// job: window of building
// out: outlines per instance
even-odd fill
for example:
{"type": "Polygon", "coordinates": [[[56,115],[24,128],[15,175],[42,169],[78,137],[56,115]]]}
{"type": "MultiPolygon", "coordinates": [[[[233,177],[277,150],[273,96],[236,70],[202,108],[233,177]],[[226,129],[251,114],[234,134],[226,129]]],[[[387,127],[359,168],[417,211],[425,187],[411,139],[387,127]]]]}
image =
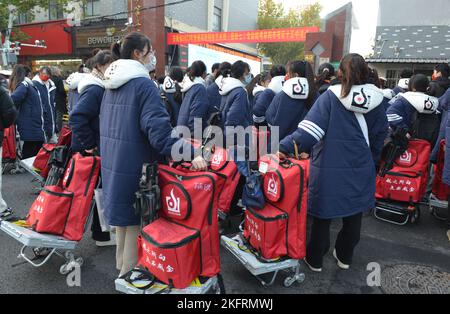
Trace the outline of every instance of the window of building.
{"type": "Polygon", "coordinates": [[[215,6],[214,8],[213,23],[212,27],[212,31],[217,32],[223,31],[222,30],[222,9],[219,9],[221,8],[215,6]]]}
{"type": "Polygon", "coordinates": [[[396,70],[387,70],[386,75],[387,82],[386,85],[387,88],[393,88],[398,85],[397,84],[399,79],[400,72],[396,70]]]}
{"type": "Polygon", "coordinates": [[[87,0],[85,6],[85,11],[84,9],[85,15],[86,17],[99,16],[100,14],[100,1],[98,0],[87,0]]]}
{"type": "Polygon", "coordinates": [[[63,7],[62,5],[57,3],[57,0],[50,0],[49,5],[49,20],[53,20],[62,19],[64,18],[64,12],[63,7]]]}

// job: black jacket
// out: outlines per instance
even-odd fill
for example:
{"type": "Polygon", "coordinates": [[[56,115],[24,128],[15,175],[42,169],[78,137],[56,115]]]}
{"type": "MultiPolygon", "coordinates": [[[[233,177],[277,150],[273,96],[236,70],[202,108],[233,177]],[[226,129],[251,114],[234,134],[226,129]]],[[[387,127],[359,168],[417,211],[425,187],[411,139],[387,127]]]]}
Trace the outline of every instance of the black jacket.
{"type": "Polygon", "coordinates": [[[68,113],[67,104],[67,94],[65,90],[63,81],[60,77],[54,76],[53,75],[52,80],[55,84],[56,89],[55,98],[56,108],[57,112],[62,112],[60,113],[66,114],[68,113]]]}
{"type": "Polygon", "coordinates": [[[432,96],[439,98],[444,95],[446,91],[450,88],[450,79],[442,77],[440,77],[435,80],[431,82],[430,83],[430,88],[429,95],[432,96]]]}
{"type": "Polygon", "coordinates": [[[0,86],[0,139],[1,139],[0,143],[0,147],[1,147],[3,140],[4,129],[12,125],[17,117],[17,111],[14,106],[13,102],[6,89],[0,86]]]}

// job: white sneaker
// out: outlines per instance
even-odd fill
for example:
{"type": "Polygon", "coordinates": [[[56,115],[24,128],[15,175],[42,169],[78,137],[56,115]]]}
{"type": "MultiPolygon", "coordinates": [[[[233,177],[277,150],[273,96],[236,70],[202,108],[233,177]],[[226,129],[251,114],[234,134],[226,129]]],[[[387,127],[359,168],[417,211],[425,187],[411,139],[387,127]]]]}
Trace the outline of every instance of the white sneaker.
{"type": "Polygon", "coordinates": [[[315,268],[310,265],[307,261],[305,257],[303,260],[304,262],[308,267],[311,271],[316,272],[321,272],[322,270],[322,268],[315,268]]]}
{"type": "Polygon", "coordinates": [[[333,257],[336,259],[338,267],[344,270],[348,270],[350,267],[350,265],[342,263],[338,258],[337,255],[336,249],[334,249],[333,253],[333,257]]]}
{"type": "Polygon", "coordinates": [[[109,241],[105,241],[101,242],[102,241],[96,241],[96,245],[99,247],[115,246],[116,244],[116,238],[115,233],[111,233],[110,231],[110,239],[109,241]]]}

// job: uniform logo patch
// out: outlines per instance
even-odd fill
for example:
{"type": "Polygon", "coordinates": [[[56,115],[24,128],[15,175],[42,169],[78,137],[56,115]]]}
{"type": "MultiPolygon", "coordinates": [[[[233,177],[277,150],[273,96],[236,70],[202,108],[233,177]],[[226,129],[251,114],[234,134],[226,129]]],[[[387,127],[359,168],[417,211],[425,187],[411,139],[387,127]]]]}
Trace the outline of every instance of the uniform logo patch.
{"type": "Polygon", "coordinates": [[[351,106],[359,108],[366,110],[370,108],[368,106],[370,103],[370,99],[371,97],[366,95],[363,88],[361,88],[361,92],[354,92],[353,94],[353,98],[351,106]]]}

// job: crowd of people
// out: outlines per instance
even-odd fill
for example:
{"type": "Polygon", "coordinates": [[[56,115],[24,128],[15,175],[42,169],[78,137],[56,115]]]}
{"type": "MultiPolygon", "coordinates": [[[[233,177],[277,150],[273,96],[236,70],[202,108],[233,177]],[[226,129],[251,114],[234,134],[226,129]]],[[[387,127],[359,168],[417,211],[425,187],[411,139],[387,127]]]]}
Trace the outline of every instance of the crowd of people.
{"type": "MultiPolygon", "coordinates": [[[[93,224],[93,237],[99,245],[117,244],[116,264],[121,276],[131,270],[137,263],[136,239],[140,230],[140,217],[135,213],[134,203],[143,164],[156,161],[164,163],[168,161],[175,145],[190,156],[193,170],[206,170],[208,163],[189,141],[173,136],[175,127],[186,127],[195,135],[196,120],[201,121],[201,132],[207,127],[213,114],[220,114],[219,127],[225,131],[227,127],[263,127],[279,131],[281,141],[277,153],[280,158],[286,158],[298,150],[303,158],[311,158],[311,169],[309,186],[309,212],[312,217],[312,227],[305,261],[311,270],[321,272],[323,257],[330,249],[330,224],[333,219],[343,218],[343,225],[335,244],[333,254],[340,268],[348,269],[352,263],[354,249],[360,240],[362,213],[373,208],[375,203],[375,178],[385,140],[389,134],[398,129],[412,130],[413,113],[434,108],[435,113],[426,139],[437,147],[440,140],[450,135],[450,122],[447,113],[450,109],[450,70],[447,64],[437,65],[431,83],[425,75],[404,71],[397,87],[393,90],[384,88],[385,83],[360,55],[350,54],[343,58],[337,70],[330,64],[322,64],[316,76],[310,63],[303,60],[292,60],[286,65],[274,65],[270,71],[253,76],[250,65],[240,60],[232,64],[225,62],[214,64],[210,75],[203,61],[194,61],[186,71],[179,67],[171,67],[167,76],[157,80],[154,74],[157,61],[149,38],[141,33],[131,33],[109,50],[96,51],[87,68],[82,66],[66,79],[67,97],[59,70],[43,67],[33,78],[31,69],[23,65],[16,65],[9,81],[8,91],[0,86],[0,130],[9,126],[15,119],[23,146],[23,158],[35,156],[44,143],[53,142],[62,126],[62,115],[68,112],[72,136],[72,151],[87,153],[98,152],[102,159],[102,184],[106,219],[110,225],[115,227],[115,237],[101,231],[96,212],[93,224]]],[[[444,182],[450,185],[450,156],[444,170],[444,182]]],[[[0,196],[0,210],[5,217],[10,211],[0,196]]],[[[415,137],[410,131],[408,137],[415,137]]]]}

